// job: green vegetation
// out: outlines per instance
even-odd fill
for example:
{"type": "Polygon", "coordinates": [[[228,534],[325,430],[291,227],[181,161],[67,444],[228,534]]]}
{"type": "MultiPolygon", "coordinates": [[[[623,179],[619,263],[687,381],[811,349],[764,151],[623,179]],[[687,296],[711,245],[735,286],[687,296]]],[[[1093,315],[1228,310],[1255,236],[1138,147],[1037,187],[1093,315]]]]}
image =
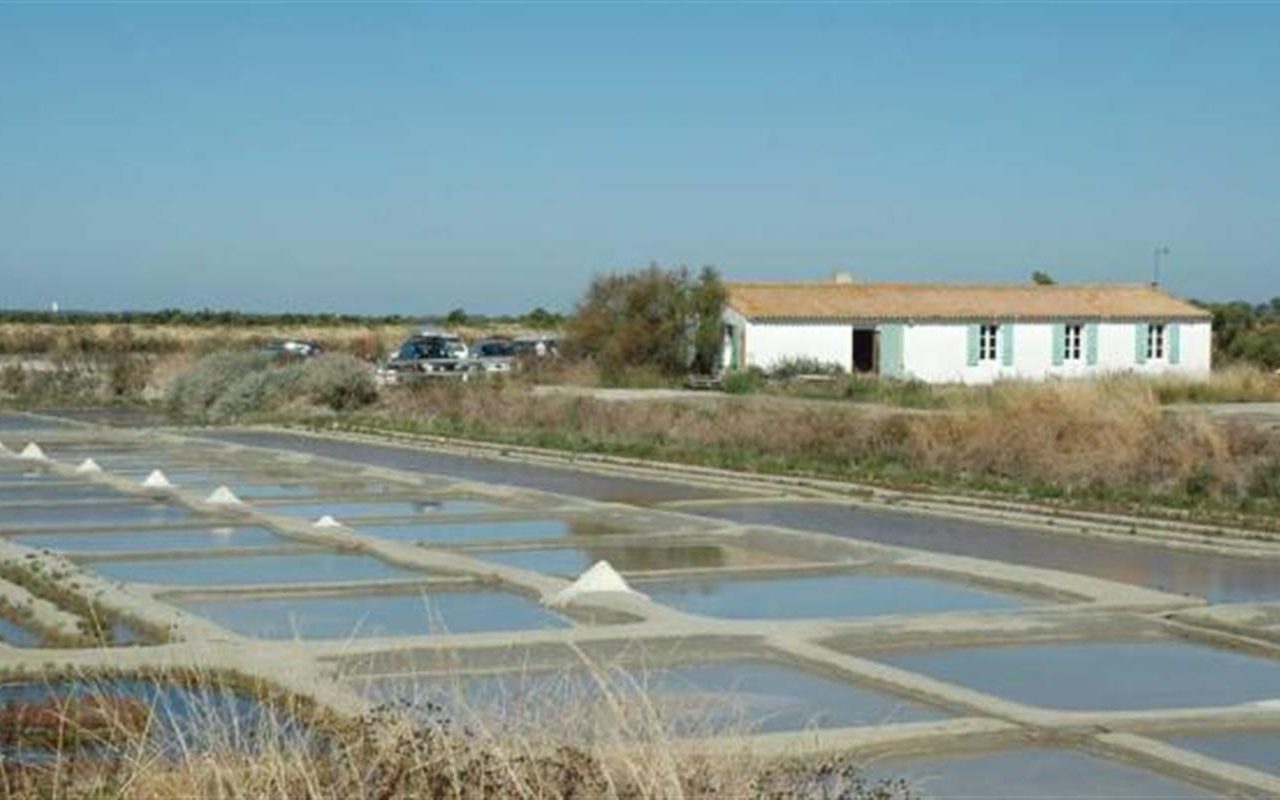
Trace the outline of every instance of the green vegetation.
{"type": "Polygon", "coordinates": [[[526,325],[536,328],[556,327],[563,322],[564,316],[538,307],[523,315],[474,315],[457,308],[445,316],[365,315],[322,313],[249,313],[231,310],[204,309],[200,310],[163,309],[152,311],[61,311],[0,309],[0,324],[79,326],[90,325],[113,325],[258,328],[277,327],[314,327],[321,328],[344,327],[405,326],[419,323],[442,322],[461,314],[461,320],[457,324],[479,324],[526,325]]]}
{"type": "Polygon", "coordinates": [[[736,370],[726,374],[723,380],[723,388],[726,393],[735,395],[752,394],[759,392],[765,384],[765,373],[757,367],[752,367],[745,370],[736,370]]]}
{"type": "Polygon", "coordinates": [[[1262,304],[1251,304],[1240,301],[1224,303],[1197,303],[1213,313],[1215,359],[1218,363],[1245,362],[1255,364],[1269,370],[1280,370],[1280,296],[1262,304]]]}
{"type": "Polygon", "coordinates": [[[726,293],[715,268],[705,267],[696,278],[685,268],[665,269],[653,264],[648,269],[596,276],[567,324],[566,352],[572,356],[588,359],[596,365],[606,383],[614,383],[630,369],[650,369],[673,379],[692,371],[707,374],[714,369],[721,345],[721,317],[726,293]]]}
{"type": "Polygon", "coordinates": [[[368,365],[350,356],[339,354],[328,354],[304,361],[282,363],[258,352],[228,351],[207,356],[176,377],[169,387],[166,399],[167,410],[180,419],[202,422],[229,422],[280,411],[287,406],[325,409],[331,412],[349,411],[372,402],[378,394],[368,365]]]}

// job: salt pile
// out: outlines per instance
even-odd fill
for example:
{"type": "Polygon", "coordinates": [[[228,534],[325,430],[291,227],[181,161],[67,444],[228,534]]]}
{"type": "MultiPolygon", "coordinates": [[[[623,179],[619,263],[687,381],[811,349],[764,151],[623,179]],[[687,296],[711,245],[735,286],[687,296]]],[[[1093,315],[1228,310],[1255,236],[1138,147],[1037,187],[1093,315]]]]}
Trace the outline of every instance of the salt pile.
{"type": "Polygon", "coordinates": [[[102,471],[101,467],[91,458],[87,458],[77,466],[74,471],[81,474],[86,474],[101,473],[102,471]]]}
{"type": "Polygon", "coordinates": [[[205,503],[216,505],[241,505],[242,501],[225,485],[220,485],[205,499],[205,503]]]}
{"type": "Polygon", "coordinates": [[[621,593],[641,597],[645,596],[631,588],[617,571],[605,560],[598,562],[580,576],[568,587],[559,592],[547,601],[547,605],[555,607],[566,606],[582,595],[601,593],[621,593]]]}
{"type": "Polygon", "coordinates": [[[151,472],[141,485],[146,488],[163,489],[173,488],[173,485],[161,470],[157,469],[151,472]]]}

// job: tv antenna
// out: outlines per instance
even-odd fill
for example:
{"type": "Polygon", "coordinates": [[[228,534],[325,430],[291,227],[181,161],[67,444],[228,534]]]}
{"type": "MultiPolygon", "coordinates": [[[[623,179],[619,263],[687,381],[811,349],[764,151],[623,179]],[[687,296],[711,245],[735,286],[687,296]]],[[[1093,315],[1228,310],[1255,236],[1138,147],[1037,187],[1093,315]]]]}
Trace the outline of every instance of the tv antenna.
{"type": "Polygon", "coordinates": [[[1153,251],[1153,275],[1152,286],[1157,288],[1160,284],[1162,260],[1171,253],[1171,249],[1166,245],[1157,245],[1153,251]]]}

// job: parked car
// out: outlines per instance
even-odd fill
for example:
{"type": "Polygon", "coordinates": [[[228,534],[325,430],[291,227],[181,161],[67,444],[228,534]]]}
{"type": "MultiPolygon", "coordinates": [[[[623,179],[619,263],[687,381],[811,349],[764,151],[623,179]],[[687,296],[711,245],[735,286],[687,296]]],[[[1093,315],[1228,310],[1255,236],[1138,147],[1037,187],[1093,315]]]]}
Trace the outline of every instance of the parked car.
{"type": "Polygon", "coordinates": [[[420,331],[414,338],[421,338],[440,342],[452,358],[465,359],[470,355],[467,345],[458,334],[434,328],[427,328],[420,331]]]}
{"type": "Polygon", "coordinates": [[[291,339],[272,340],[261,347],[261,353],[280,360],[296,360],[307,359],[319,355],[323,350],[315,341],[291,339]]]}
{"type": "Polygon", "coordinates": [[[546,334],[544,335],[532,335],[516,337],[512,342],[513,354],[516,357],[544,357],[558,355],[559,349],[558,338],[552,335],[546,334]]]}
{"type": "Polygon", "coordinates": [[[456,334],[434,331],[428,331],[416,334],[403,342],[378,375],[386,382],[397,382],[401,377],[423,375],[453,375],[462,376],[476,368],[467,358],[468,348],[456,334]]]}
{"type": "Polygon", "coordinates": [[[500,373],[513,371],[516,363],[516,354],[513,342],[501,338],[479,342],[471,348],[472,358],[479,366],[482,371],[488,373],[500,373]]]}

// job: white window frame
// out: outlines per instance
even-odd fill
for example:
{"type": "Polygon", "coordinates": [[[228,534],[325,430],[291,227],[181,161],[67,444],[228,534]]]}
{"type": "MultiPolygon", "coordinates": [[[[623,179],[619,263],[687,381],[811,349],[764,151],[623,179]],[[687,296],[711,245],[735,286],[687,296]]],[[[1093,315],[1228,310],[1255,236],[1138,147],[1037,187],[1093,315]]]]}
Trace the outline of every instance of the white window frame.
{"type": "Polygon", "coordinates": [[[1079,363],[1084,360],[1085,348],[1085,325],[1078,323],[1069,323],[1064,326],[1063,345],[1063,351],[1062,356],[1065,363],[1079,363]]]}
{"type": "Polygon", "coordinates": [[[1163,323],[1153,323],[1147,325],[1146,354],[1146,361],[1164,361],[1168,355],[1168,345],[1167,326],[1163,323]]]}
{"type": "Polygon", "coordinates": [[[999,361],[1000,324],[984,324],[979,327],[979,335],[978,358],[979,363],[993,363],[999,361]]]}

